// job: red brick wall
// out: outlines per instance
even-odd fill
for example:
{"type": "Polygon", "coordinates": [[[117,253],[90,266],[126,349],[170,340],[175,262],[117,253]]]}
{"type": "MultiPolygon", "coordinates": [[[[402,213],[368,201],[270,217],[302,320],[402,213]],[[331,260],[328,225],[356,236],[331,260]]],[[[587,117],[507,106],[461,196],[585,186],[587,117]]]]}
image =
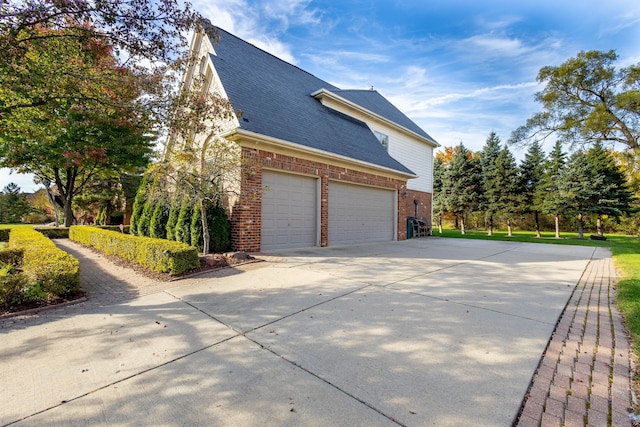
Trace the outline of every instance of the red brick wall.
{"type": "Polygon", "coordinates": [[[406,191],[406,181],[376,175],[368,173],[278,154],[261,150],[242,148],[242,156],[245,162],[241,182],[241,193],[239,199],[233,207],[231,218],[232,230],[232,245],[234,250],[249,252],[258,252],[260,248],[262,174],[262,168],[272,169],[319,177],[321,184],[320,206],[321,218],[321,246],[327,246],[328,238],[328,188],[329,180],[337,180],[397,190],[399,195],[398,200],[398,240],[406,240],[406,217],[413,215],[413,197],[408,194],[428,195],[420,196],[424,203],[429,203],[429,217],[430,215],[430,197],[428,193],[406,191]],[[407,197],[402,197],[402,193],[407,193],[407,197]],[[410,202],[411,210],[406,209],[410,202]]]}
{"type": "Polygon", "coordinates": [[[417,216],[421,218],[426,218],[427,224],[431,224],[431,209],[432,195],[429,193],[413,190],[407,190],[407,196],[404,198],[405,208],[407,212],[407,216],[416,216],[415,214],[416,206],[414,201],[418,202],[417,208],[418,212],[417,216]]]}

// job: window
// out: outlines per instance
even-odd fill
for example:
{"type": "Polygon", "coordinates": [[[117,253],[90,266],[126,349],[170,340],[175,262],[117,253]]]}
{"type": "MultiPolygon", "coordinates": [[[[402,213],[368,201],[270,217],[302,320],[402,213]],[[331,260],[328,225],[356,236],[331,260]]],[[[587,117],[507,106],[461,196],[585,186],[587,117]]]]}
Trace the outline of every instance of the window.
{"type": "Polygon", "coordinates": [[[386,150],[388,151],[389,139],[388,135],[386,135],[376,131],[374,131],[374,134],[380,142],[385,149],[386,150]]]}

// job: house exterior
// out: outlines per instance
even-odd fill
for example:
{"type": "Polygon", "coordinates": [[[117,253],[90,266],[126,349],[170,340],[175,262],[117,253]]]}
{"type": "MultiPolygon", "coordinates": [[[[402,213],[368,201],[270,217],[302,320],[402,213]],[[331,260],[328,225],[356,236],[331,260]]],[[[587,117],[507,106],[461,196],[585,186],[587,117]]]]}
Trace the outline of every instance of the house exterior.
{"type": "Polygon", "coordinates": [[[249,160],[251,173],[241,173],[239,197],[229,204],[233,250],[256,252],[298,247],[327,246],[407,239],[407,217],[417,213],[431,223],[433,149],[438,146],[437,142],[375,90],[342,90],[218,28],[219,38],[215,44],[202,32],[194,36],[191,49],[201,60],[185,74],[185,85],[197,72],[207,78],[206,88],[229,99],[235,110],[241,112],[236,120],[225,124],[221,136],[239,145],[243,159],[249,160]]]}

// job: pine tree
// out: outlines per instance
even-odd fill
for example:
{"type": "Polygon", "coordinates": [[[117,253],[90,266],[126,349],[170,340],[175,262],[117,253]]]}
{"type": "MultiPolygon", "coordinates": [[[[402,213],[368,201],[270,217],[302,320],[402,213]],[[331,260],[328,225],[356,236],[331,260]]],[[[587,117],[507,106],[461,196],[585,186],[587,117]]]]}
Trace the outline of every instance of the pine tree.
{"type": "Polygon", "coordinates": [[[434,158],[433,173],[433,196],[432,200],[433,208],[433,215],[438,227],[440,234],[442,234],[442,222],[446,206],[446,194],[444,191],[444,187],[447,171],[440,157],[434,158]]]}
{"type": "Polygon", "coordinates": [[[495,203],[497,213],[501,214],[507,220],[508,236],[512,237],[512,221],[515,215],[519,211],[522,201],[519,180],[518,169],[514,158],[509,149],[505,146],[500,152],[495,162],[495,180],[492,184],[497,188],[501,188],[495,203]]]}
{"type": "Polygon", "coordinates": [[[541,201],[541,212],[553,215],[555,224],[555,238],[560,239],[559,219],[566,209],[566,203],[560,190],[560,185],[566,165],[566,155],[562,150],[562,145],[560,141],[556,141],[553,150],[550,152],[548,160],[545,162],[542,180],[538,188],[535,198],[541,201]]]}
{"type": "Polygon", "coordinates": [[[599,197],[599,192],[603,185],[603,176],[594,173],[594,169],[590,164],[584,151],[580,150],[573,153],[568,162],[566,169],[561,177],[559,188],[569,213],[577,215],[578,223],[578,239],[584,239],[584,226],[587,214],[594,211],[599,197]]]}
{"type": "Polygon", "coordinates": [[[472,158],[471,152],[460,142],[449,168],[448,180],[448,184],[446,189],[448,210],[457,215],[460,221],[460,227],[462,235],[466,233],[465,226],[465,220],[466,216],[478,207],[478,201],[482,195],[481,174],[481,169],[479,161],[472,158]]]}
{"type": "Polygon", "coordinates": [[[531,143],[523,161],[520,167],[520,173],[521,181],[520,185],[522,193],[524,207],[526,212],[531,212],[534,214],[536,234],[537,239],[541,237],[540,228],[539,213],[541,210],[542,201],[538,190],[541,184],[544,172],[545,156],[543,151],[539,142],[535,141],[531,143]]]}
{"type": "Polygon", "coordinates": [[[602,182],[595,205],[591,210],[597,217],[597,233],[601,238],[603,235],[602,220],[603,216],[609,216],[618,218],[624,214],[632,211],[632,206],[633,198],[626,179],[624,175],[617,165],[611,151],[605,150],[599,141],[591,149],[586,152],[587,160],[591,167],[594,175],[601,177],[602,182]]]}
{"type": "Polygon", "coordinates": [[[488,235],[493,236],[494,220],[494,216],[497,211],[497,200],[502,189],[497,187],[495,162],[500,152],[500,138],[493,132],[491,132],[480,154],[480,161],[482,172],[482,183],[484,196],[482,202],[482,208],[485,212],[488,222],[488,235]]]}

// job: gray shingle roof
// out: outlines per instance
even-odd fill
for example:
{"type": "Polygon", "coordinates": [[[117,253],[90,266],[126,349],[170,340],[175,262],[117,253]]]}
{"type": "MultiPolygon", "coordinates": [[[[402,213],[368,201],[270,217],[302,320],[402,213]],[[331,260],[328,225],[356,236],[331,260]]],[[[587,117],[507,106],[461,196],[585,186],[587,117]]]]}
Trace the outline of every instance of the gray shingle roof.
{"type": "Polygon", "coordinates": [[[412,131],[421,136],[435,142],[435,140],[378,92],[374,90],[351,90],[337,90],[332,92],[366,109],[396,123],[401,126],[412,131]]]}
{"type": "Polygon", "coordinates": [[[343,91],[303,70],[280,59],[250,44],[219,28],[220,40],[213,46],[216,54],[210,56],[234,109],[242,111],[240,123],[242,129],[316,149],[406,173],[414,173],[389,155],[365,123],[322,105],[320,101],[310,95],[320,89],[326,89],[337,94],[401,125],[423,136],[429,136],[378,93],[365,91],[343,91]]]}

